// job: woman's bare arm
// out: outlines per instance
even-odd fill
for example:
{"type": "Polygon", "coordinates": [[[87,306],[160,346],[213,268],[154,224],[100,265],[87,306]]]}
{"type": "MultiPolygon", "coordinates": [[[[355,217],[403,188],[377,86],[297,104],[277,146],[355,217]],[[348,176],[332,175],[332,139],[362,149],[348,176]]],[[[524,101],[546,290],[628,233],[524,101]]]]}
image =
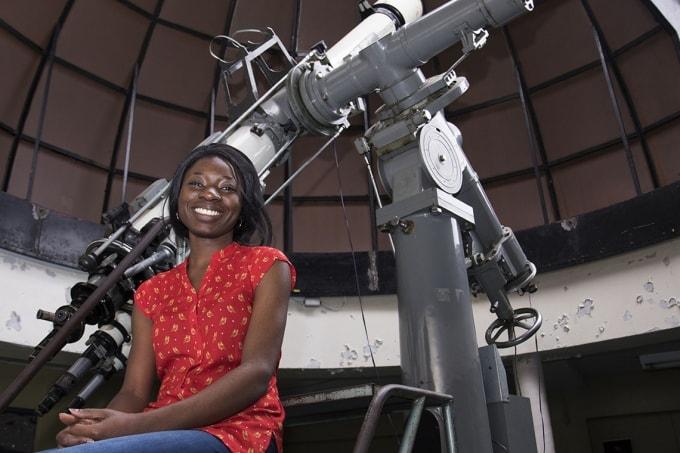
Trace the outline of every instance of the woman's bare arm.
{"type": "Polygon", "coordinates": [[[152,343],[152,321],[143,314],[140,309],[135,306],[133,309],[132,324],[133,340],[127,363],[124,381],[120,390],[107,406],[108,408],[130,413],[141,412],[146,406],[150,400],[155,376],[155,358],[152,343]]]}

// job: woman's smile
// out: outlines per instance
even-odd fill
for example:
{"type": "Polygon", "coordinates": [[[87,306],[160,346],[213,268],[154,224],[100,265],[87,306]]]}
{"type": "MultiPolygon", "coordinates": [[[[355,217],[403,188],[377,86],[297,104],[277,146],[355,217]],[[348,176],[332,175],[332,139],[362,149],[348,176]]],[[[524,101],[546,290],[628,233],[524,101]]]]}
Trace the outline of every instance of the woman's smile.
{"type": "Polygon", "coordinates": [[[218,216],[222,213],[220,211],[214,210],[209,209],[200,207],[197,207],[193,210],[197,213],[201,215],[204,215],[212,217],[218,216]]]}

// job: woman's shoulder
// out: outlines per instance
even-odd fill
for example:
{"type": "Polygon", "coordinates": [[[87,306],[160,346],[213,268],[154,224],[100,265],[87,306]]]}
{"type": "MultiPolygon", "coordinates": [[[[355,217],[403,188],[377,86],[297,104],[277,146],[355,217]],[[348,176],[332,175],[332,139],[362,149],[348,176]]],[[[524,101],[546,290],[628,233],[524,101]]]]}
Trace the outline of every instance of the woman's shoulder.
{"type": "Polygon", "coordinates": [[[243,246],[243,262],[247,267],[250,274],[251,282],[255,288],[264,276],[264,275],[273,265],[277,260],[285,263],[289,266],[291,279],[291,288],[294,287],[296,280],[296,272],[294,266],[285,254],[280,250],[276,248],[268,246],[243,246]]]}
{"type": "Polygon", "coordinates": [[[146,280],[138,286],[137,291],[147,291],[154,288],[158,288],[159,289],[165,287],[168,283],[173,282],[180,278],[179,270],[180,266],[185,265],[183,263],[168,270],[157,274],[146,280]]]}
{"type": "Polygon", "coordinates": [[[244,256],[254,259],[278,259],[282,260],[289,261],[288,257],[280,250],[276,248],[269,246],[257,246],[241,245],[239,248],[244,256]]]}

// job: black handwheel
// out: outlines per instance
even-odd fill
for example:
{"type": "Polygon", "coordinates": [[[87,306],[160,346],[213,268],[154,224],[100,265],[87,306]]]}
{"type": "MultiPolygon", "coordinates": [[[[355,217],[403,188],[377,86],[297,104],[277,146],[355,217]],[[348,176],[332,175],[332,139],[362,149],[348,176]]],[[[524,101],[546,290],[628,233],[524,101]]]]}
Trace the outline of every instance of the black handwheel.
{"type": "Polygon", "coordinates": [[[540,327],[542,322],[542,318],[539,312],[533,308],[525,307],[514,310],[512,319],[496,319],[487,330],[485,337],[487,344],[494,344],[499,348],[505,348],[512,347],[524,342],[537,332],[540,327]],[[508,337],[508,341],[497,341],[506,330],[508,337]],[[516,332],[516,327],[524,331],[518,336],[516,332]]]}

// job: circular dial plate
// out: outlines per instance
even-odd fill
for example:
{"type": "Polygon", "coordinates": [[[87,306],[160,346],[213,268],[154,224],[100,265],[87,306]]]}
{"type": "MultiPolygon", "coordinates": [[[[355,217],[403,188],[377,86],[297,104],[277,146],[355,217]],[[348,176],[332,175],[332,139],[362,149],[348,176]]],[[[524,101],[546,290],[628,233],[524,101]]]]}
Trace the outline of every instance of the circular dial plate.
{"type": "Polygon", "coordinates": [[[427,124],[421,128],[419,132],[420,154],[422,162],[432,179],[438,187],[447,192],[453,194],[457,193],[460,189],[462,184],[462,172],[464,164],[457,148],[458,146],[452,134],[448,134],[439,128],[431,124],[427,124]]]}

